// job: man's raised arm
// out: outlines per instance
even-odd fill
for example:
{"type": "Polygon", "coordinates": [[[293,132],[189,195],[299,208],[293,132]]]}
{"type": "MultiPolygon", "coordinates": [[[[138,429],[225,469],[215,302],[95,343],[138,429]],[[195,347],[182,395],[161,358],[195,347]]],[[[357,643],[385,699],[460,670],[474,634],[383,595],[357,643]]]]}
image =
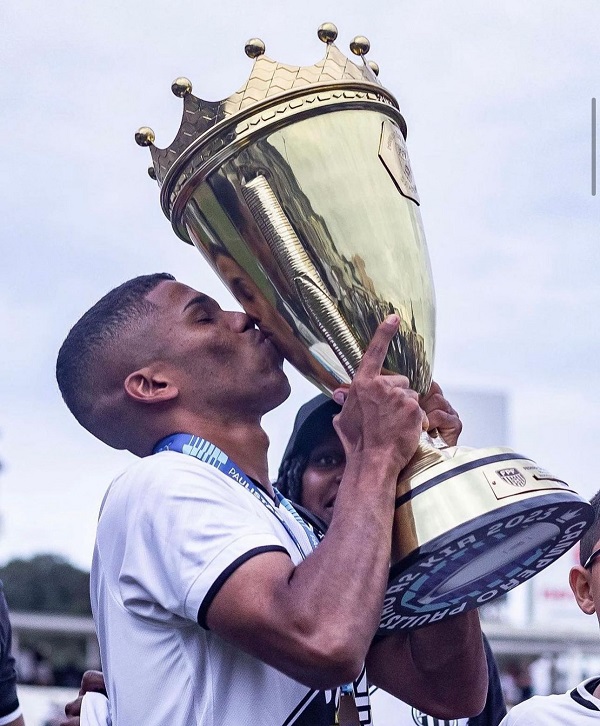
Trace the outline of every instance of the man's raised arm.
{"type": "Polygon", "coordinates": [[[423,417],[416,392],[410,391],[406,377],[380,375],[389,344],[398,329],[398,316],[390,316],[378,327],[349,389],[338,391],[345,399],[342,411],[333,422],[345,450],[347,463],[337,496],[332,522],[320,546],[296,567],[285,553],[269,552],[253,557],[237,568],[224,583],[210,605],[206,620],[208,627],[230,642],[310,687],[322,690],[338,686],[358,676],[378,625],[388,576],[396,481],[399,473],[417,449],[423,417]]]}

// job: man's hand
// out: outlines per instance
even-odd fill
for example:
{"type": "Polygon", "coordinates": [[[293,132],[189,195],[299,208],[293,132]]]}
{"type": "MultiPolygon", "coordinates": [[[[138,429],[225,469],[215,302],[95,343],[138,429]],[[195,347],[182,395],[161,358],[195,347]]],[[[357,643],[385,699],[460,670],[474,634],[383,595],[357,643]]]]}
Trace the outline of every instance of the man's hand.
{"type": "Polygon", "coordinates": [[[332,421],[348,458],[357,452],[372,452],[382,457],[387,457],[398,473],[407,463],[415,452],[419,439],[423,417],[417,394],[409,388],[409,380],[403,375],[382,375],[381,371],[390,342],[398,330],[399,318],[391,314],[376,330],[349,388],[343,387],[336,390],[333,397],[338,402],[343,401],[342,411],[332,421]]]}
{"type": "Polygon", "coordinates": [[[426,395],[420,397],[420,404],[429,421],[428,430],[437,429],[440,435],[448,446],[455,446],[462,429],[462,424],[457,413],[446,399],[441,388],[436,382],[432,382],[431,387],[426,395]]]}
{"type": "Polygon", "coordinates": [[[102,673],[98,671],[87,671],[83,674],[78,698],[66,705],[65,709],[65,713],[68,718],[61,722],[60,726],[80,726],[80,721],[81,707],[83,696],[88,692],[98,692],[106,695],[104,678],[102,673]]]}

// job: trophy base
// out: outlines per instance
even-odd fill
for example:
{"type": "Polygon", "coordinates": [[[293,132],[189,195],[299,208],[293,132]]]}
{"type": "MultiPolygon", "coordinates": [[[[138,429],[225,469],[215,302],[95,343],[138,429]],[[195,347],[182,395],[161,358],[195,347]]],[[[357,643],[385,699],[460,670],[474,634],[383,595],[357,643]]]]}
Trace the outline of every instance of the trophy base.
{"type": "Polygon", "coordinates": [[[557,559],[579,540],[593,519],[592,507],[565,483],[550,474],[532,461],[506,448],[472,450],[456,447],[449,450],[451,457],[412,478],[409,490],[400,494],[396,501],[392,563],[378,634],[418,628],[478,607],[499,597],[536,574],[557,559]]]}

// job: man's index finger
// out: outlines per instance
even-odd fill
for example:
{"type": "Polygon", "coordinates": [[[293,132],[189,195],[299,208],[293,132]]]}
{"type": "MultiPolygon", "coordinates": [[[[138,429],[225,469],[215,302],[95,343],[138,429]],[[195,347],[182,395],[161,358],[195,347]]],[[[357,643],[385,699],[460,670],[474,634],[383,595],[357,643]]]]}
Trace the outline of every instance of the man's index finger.
{"type": "Polygon", "coordinates": [[[388,316],[377,328],[363,356],[356,375],[366,376],[375,376],[380,374],[391,341],[398,330],[400,320],[398,315],[393,314],[388,316]]]}

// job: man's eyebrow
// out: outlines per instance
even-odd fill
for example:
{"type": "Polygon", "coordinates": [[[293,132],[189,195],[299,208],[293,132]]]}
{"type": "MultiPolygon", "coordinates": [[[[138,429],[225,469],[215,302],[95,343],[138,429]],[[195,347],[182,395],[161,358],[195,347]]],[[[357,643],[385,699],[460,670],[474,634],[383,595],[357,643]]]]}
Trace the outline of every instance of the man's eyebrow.
{"type": "Polygon", "coordinates": [[[200,294],[195,296],[190,300],[187,303],[183,308],[183,312],[188,311],[186,310],[194,305],[201,304],[205,304],[210,301],[207,295],[200,294]]]}

